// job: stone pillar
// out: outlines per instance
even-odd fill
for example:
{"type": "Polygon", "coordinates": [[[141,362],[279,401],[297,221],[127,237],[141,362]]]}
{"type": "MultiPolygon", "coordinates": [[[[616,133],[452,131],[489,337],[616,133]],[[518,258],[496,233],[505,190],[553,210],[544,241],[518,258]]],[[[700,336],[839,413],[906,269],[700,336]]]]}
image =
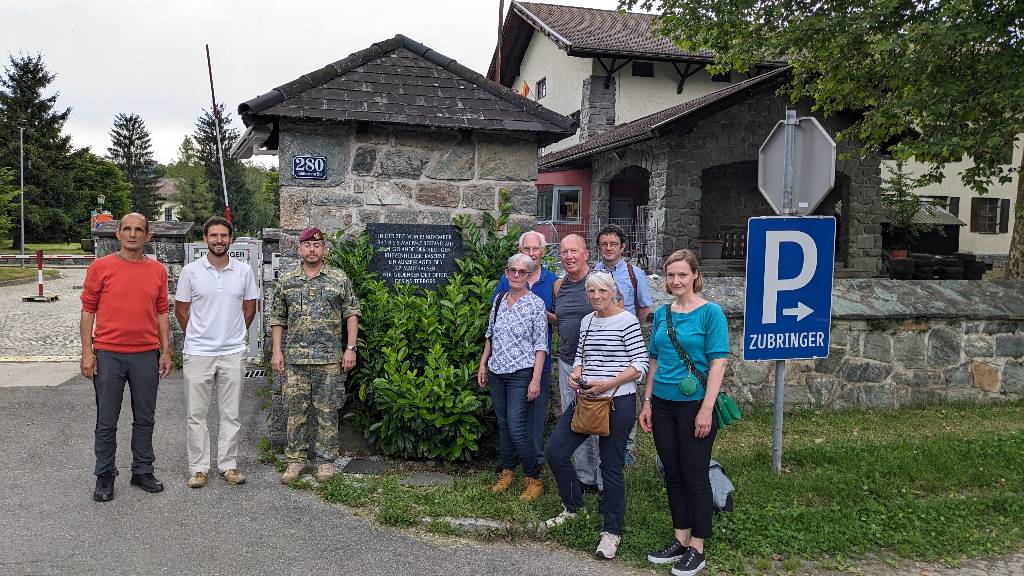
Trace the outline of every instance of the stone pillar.
{"type": "Polygon", "coordinates": [[[583,141],[607,131],[615,126],[615,119],[616,93],[615,78],[611,76],[607,89],[605,85],[605,78],[601,76],[591,76],[583,81],[580,119],[581,131],[579,140],[583,141]]]}

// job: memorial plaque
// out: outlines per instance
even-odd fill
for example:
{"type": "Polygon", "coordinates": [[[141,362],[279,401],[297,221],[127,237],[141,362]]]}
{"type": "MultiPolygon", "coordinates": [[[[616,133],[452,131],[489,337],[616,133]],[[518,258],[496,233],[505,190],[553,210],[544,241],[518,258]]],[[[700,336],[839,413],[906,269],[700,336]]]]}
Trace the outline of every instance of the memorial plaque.
{"type": "Polygon", "coordinates": [[[389,286],[395,284],[412,284],[431,289],[445,284],[449,276],[458,270],[455,260],[462,257],[464,253],[461,232],[458,227],[450,225],[429,225],[372,223],[366,225],[366,231],[375,250],[369,269],[377,273],[389,286]]]}

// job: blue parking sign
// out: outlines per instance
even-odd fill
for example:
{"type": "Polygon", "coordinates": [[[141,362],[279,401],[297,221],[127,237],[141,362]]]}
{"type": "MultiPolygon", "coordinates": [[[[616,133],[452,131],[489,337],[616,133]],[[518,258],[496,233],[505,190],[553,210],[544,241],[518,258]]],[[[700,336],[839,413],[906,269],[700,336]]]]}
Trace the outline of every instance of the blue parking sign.
{"type": "Polygon", "coordinates": [[[822,358],[828,356],[836,228],[835,217],[752,217],[748,222],[743,356],[744,360],[780,360],[822,358]]]}

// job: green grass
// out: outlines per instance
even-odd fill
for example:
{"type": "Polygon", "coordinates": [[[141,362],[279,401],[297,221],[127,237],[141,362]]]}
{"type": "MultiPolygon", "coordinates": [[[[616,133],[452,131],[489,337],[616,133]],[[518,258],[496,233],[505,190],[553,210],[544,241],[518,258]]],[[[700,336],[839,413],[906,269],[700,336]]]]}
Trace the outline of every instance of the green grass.
{"type": "MultiPolygon", "coordinates": [[[[24,279],[34,279],[38,276],[36,266],[23,268],[15,266],[4,266],[0,268],[0,282],[24,279]]],[[[54,270],[44,270],[44,278],[51,278],[59,274],[54,270]]]]}
{"type": "MultiPolygon", "coordinates": [[[[36,250],[40,249],[44,251],[44,255],[48,254],[57,255],[88,254],[81,249],[80,243],[25,243],[25,253],[33,256],[36,250]]],[[[8,239],[0,239],[0,254],[21,254],[21,249],[11,249],[12,241],[8,239]]]]}
{"type": "MultiPolygon", "coordinates": [[[[754,411],[720,434],[713,453],[737,487],[734,513],[715,516],[715,537],[708,543],[709,561],[716,570],[734,574],[775,570],[792,571],[808,562],[840,568],[865,555],[955,563],[958,556],[983,556],[1017,551],[1024,540],[1024,402],[988,406],[962,405],[889,411],[837,413],[810,411],[785,415],[784,475],[776,477],[770,473],[771,413],[754,411]]],[[[545,473],[546,494],[531,505],[518,501],[519,484],[503,496],[491,494],[488,487],[494,479],[493,462],[444,468],[457,478],[453,486],[427,489],[403,488],[397,481],[415,465],[407,464],[398,473],[378,478],[360,478],[340,474],[319,489],[326,500],[374,513],[381,523],[396,526],[412,526],[425,516],[483,517],[525,523],[553,517],[561,508],[551,476],[545,473]]],[[[646,553],[664,544],[672,534],[663,484],[656,472],[650,435],[639,434],[637,465],[626,468],[627,514],[620,558],[631,565],[647,566],[646,553]]],[[[602,524],[595,497],[587,496],[582,514],[544,536],[569,547],[592,553],[602,524]]],[[[429,531],[445,533],[445,527],[428,526],[429,531]]]]}

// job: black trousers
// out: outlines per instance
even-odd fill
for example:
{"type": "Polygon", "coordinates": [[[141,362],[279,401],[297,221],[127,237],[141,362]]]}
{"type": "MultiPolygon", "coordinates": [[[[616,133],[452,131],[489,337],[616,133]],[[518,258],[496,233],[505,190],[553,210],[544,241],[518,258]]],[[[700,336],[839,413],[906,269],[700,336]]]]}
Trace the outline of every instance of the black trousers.
{"type": "Polygon", "coordinates": [[[709,468],[713,443],[719,426],[713,416],[710,434],[704,438],[695,437],[695,418],[703,401],[673,401],[652,397],[652,418],[653,436],[657,452],[664,465],[666,488],[674,529],[690,529],[693,537],[705,539],[712,536],[713,501],[709,473],[709,468]]]}
{"type": "Polygon", "coordinates": [[[115,463],[117,430],[125,382],[129,385],[133,418],[131,445],[133,460],[131,469],[133,474],[153,473],[154,453],[152,441],[159,376],[159,352],[155,350],[141,353],[122,353],[97,351],[97,373],[94,379],[97,410],[94,447],[96,458],[95,472],[97,476],[107,474],[118,475],[115,463]]]}

